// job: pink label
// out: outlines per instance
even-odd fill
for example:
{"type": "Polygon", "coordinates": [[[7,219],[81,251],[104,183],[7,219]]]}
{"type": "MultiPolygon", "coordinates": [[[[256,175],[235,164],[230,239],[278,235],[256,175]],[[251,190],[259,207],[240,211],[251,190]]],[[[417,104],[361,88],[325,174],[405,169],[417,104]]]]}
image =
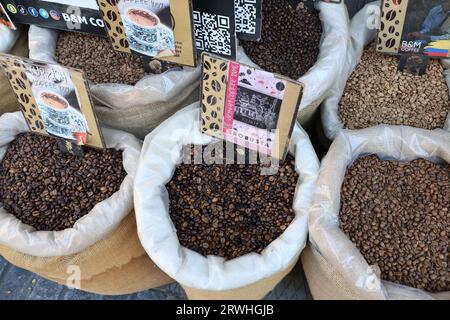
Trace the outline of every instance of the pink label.
{"type": "Polygon", "coordinates": [[[238,84],[239,78],[240,66],[237,62],[230,61],[228,70],[228,80],[224,111],[223,126],[223,131],[226,135],[233,127],[234,115],[237,94],[238,84]]]}

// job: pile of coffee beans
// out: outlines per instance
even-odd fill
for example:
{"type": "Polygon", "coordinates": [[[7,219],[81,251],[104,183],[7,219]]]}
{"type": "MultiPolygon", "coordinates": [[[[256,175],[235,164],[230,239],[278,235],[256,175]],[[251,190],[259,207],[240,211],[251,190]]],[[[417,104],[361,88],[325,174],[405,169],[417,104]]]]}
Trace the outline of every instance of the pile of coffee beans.
{"type": "Polygon", "coordinates": [[[381,270],[382,279],[432,292],[450,291],[450,262],[449,258],[450,234],[450,164],[436,164],[421,159],[410,162],[384,161],[375,156],[367,156],[356,160],[348,170],[341,191],[340,223],[343,230],[356,245],[370,265],[378,265],[381,270]]]}
{"type": "Polygon", "coordinates": [[[3,160],[0,164],[0,201],[6,211],[12,214],[24,223],[31,226],[40,231],[58,231],[72,227],[79,219],[90,212],[96,204],[110,197],[118,190],[127,173],[123,170],[122,152],[111,149],[101,150],[89,148],[85,148],[83,157],[64,154],[59,150],[56,139],[30,133],[26,133],[18,136],[10,145],[3,160]]]}
{"type": "Polygon", "coordinates": [[[170,200],[170,216],[175,225],[180,244],[205,256],[213,255],[231,259],[253,252],[261,253],[267,246],[281,235],[294,219],[293,202],[298,176],[295,170],[295,163],[292,156],[288,156],[275,175],[261,175],[261,164],[246,165],[230,164],[215,164],[211,165],[203,164],[183,164],[178,166],[171,181],[167,186],[170,200]]]}
{"type": "MultiPolygon", "coordinates": [[[[56,52],[56,58],[59,63],[66,66],[83,70],[89,80],[95,83],[117,83],[133,85],[143,78],[146,74],[141,57],[116,51],[113,48],[110,42],[105,38],[97,36],[71,32],[61,32],[58,38],[56,52]]],[[[165,64],[157,60],[154,60],[149,63],[151,73],[158,74],[163,72],[165,64]]]]}
{"type": "Polygon", "coordinates": [[[350,129],[360,129],[375,126],[380,124],[397,125],[406,125],[430,130],[443,127],[450,111],[449,90],[445,81],[443,66],[436,60],[432,60],[425,75],[420,76],[398,71],[399,58],[395,56],[387,56],[376,52],[371,44],[364,52],[360,63],[349,79],[339,105],[339,116],[345,128],[350,129]]]}
{"type": "Polygon", "coordinates": [[[302,4],[296,8],[292,7],[288,0],[263,0],[263,14],[262,37],[260,42],[250,41],[242,41],[241,43],[246,53],[251,60],[265,70],[283,75],[293,79],[297,79],[304,75],[316,62],[320,51],[320,43],[322,32],[322,26],[319,14],[316,10],[308,10],[302,4]]]}

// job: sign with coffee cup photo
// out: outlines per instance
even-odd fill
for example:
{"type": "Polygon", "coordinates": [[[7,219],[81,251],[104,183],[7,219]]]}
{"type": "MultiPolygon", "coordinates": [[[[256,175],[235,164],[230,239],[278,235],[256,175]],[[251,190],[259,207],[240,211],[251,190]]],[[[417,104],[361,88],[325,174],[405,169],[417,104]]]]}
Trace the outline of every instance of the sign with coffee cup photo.
{"type": "Polygon", "coordinates": [[[192,5],[190,0],[118,0],[114,1],[102,0],[97,0],[106,28],[109,37],[115,50],[145,57],[150,57],[183,65],[196,66],[196,56],[192,23],[192,5]]]}
{"type": "Polygon", "coordinates": [[[0,53],[0,65],[4,71],[17,98],[22,112],[31,131],[37,133],[55,137],[68,141],[79,146],[88,146],[98,148],[105,148],[103,137],[94,111],[87,83],[82,71],[20,57],[0,53]]]}
{"type": "Polygon", "coordinates": [[[450,57],[450,0],[429,0],[425,1],[419,0],[383,0],[381,4],[381,27],[378,33],[377,51],[381,53],[392,54],[411,54],[415,55],[420,54],[435,59],[446,58],[450,57]]]}
{"type": "Polygon", "coordinates": [[[96,0],[79,0],[75,2],[68,0],[48,0],[44,1],[40,0],[0,0],[10,16],[12,21],[17,24],[25,24],[67,31],[85,33],[97,35],[105,37],[106,33],[103,20],[101,17],[96,0]]]}
{"type": "Polygon", "coordinates": [[[303,91],[303,84],[286,77],[251,67],[214,55],[203,53],[202,58],[201,104],[202,108],[201,117],[201,131],[208,135],[228,141],[235,144],[279,160],[284,160],[287,154],[290,139],[295,123],[303,91]]]}

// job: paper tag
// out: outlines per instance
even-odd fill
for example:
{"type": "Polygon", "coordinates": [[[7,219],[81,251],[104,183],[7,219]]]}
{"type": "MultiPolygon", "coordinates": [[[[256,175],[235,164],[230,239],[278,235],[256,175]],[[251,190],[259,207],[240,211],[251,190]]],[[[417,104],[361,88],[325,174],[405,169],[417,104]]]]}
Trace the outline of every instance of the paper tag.
{"type": "Polygon", "coordinates": [[[194,14],[193,12],[195,35],[196,47],[199,52],[207,52],[222,56],[228,59],[236,59],[237,42],[236,39],[235,6],[234,1],[214,0],[194,0],[193,2],[194,14]]]}
{"type": "Polygon", "coordinates": [[[97,0],[102,16],[105,21],[107,32],[114,49],[118,51],[135,54],[146,57],[152,57],[184,65],[196,66],[196,51],[194,45],[194,36],[192,22],[192,5],[190,0],[97,0]]]}
{"type": "Polygon", "coordinates": [[[426,74],[427,70],[428,63],[430,59],[428,56],[421,55],[407,54],[401,54],[400,57],[400,61],[399,65],[398,70],[402,72],[407,72],[416,75],[422,75],[426,74]]]}
{"type": "Polygon", "coordinates": [[[17,29],[2,4],[1,2],[0,5],[0,24],[4,25],[7,27],[12,30],[16,30],[17,29]]]}
{"type": "Polygon", "coordinates": [[[52,64],[4,54],[0,54],[0,64],[7,76],[19,103],[22,112],[31,131],[50,136],[61,138],[80,145],[85,145],[100,148],[106,148],[103,139],[93,107],[86,79],[81,71],[52,64]]]}
{"type": "Polygon", "coordinates": [[[226,140],[246,148],[272,157],[283,161],[285,157],[301,100],[304,85],[288,78],[205,53],[202,55],[203,73],[201,86],[202,96],[202,132],[209,135],[226,140]]]}
{"type": "Polygon", "coordinates": [[[95,0],[81,0],[74,3],[67,0],[49,0],[45,1],[37,0],[1,0],[10,15],[13,22],[20,24],[28,24],[62,30],[73,31],[98,35],[102,36],[106,36],[103,20],[102,20],[95,0]]]}
{"type": "Polygon", "coordinates": [[[393,54],[419,54],[434,58],[445,58],[450,57],[450,3],[447,1],[439,2],[415,0],[383,0],[381,6],[381,28],[378,33],[377,51],[382,53],[393,54]]]}
{"type": "Polygon", "coordinates": [[[78,145],[77,144],[70,141],[61,139],[57,139],[58,146],[61,152],[66,153],[64,154],[69,154],[77,156],[83,156],[84,152],[83,151],[82,146],[78,145]]]}
{"type": "Polygon", "coordinates": [[[237,36],[241,39],[253,41],[257,41],[261,39],[262,21],[262,0],[235,0],[235,8],[236,30],[237,36]]]}

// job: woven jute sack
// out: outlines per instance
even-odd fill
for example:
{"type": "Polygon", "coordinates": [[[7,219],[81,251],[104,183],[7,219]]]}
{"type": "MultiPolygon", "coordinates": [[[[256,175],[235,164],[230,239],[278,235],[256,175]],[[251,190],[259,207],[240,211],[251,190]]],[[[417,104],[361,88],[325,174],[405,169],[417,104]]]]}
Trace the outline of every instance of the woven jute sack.
{"type": "MultiPolygon", "coordinates": [[[[101,124],[122,130],[133,134],[137,137],[143,139],[150,131],[177,111],[199,99],[198,90],[201,70],[199,65],[197,68],[184,67],[171,69],[161,74],[150,74],[146,76],[133,86],[131,85],[106,83],[98,84],[90,83],[90,90],[96,106],[97,115],[101,124]]],[[[47,62],[56,62],[55,54],[58,35],[59,31],[32,26],[29,30],[29,38],[30,58],[47,62]]]]}
{"type": "MultiPolygon", "coordinates": [[[[317,61],[313,67],[304,75],[298,79],[305,86],[297,118],[300,124],[304,125],[310,122],[315,113],[324,99],[328,97],[330,89],[338,78],[345,61],[350,39],[349,30],[349,21],[348,12],[346,6],[343,2],[339,4],[334,3],[316,2],[316,9],[320,11],[319,15],[322,22],[323,33],[320,45],[320,53],[317,61]]],[[[251,66],[258,67],[245,53],[244,49],[238,45],[237,58],[239,62],[247,64],[251,66]]]]}
{"type": "MultiPolygon", "coordinates": [[[[340,101],[345,89],[347,81],[361,60],[363,54],[364,48],[375,40],[377,35],[377,29],[367,27],[369,22],[371,23],[379,19],[378,13],[376,9],[380,7],[380,1],[375,1],[369,3],[355,15],[351,21],[350,25],[351,45],[348,46],[347,51],[346,58],[342,66],[342,69],[333,86],[330,88],[328,97],[323,102],[321,106],[321,114],[324,132],[328,139],[334,139],[338,132],[343,129],[343,124],[338,114],[339,106],[340,101]]],[[[449,87],[450,87],[450,60],[446,59],[440,61],[444,68],[444,76],[449,87]]],[[[450,113],[445,123],[443,129],[450,131],[450,113]]]]}
{"type": "Polygon", "coordinates": [[[205,257],[187,248],[180,245],[176,231],[168,212],[169,200],[166,185],[171,179],[182,155],[182,146],[187,145],[206,145],[218,141],[212,137],[202,134],[200,128],[200,108],[198,102],[175,114],[146,137],[139,162],[135,183],[135,207],[139,238],[149,256],[161,269],[182,285],[190,299],[261,299],[277,285],[294,267],[306,242],[308,213],[314,190],[319,167],[319,162],[307,134],[298,125],[294,128],[289,151],[294,155],[299,178],[293,203],[295,218],[285,232],[259,254],[252,253],[227,261],[223,258],[212,256],[205,257]]]}
{"type": "MultiPolygon", "coordinates": [[[[0,98],[1,96],[0,105],[0,115],[7,112],[13,112],[18,110],[18,105],[17,100],[6,76],[2,70],[0,70],[0,98]]],[[[26,30],[22,29],[19,35],[17,40],[12,48],[9,53],[14,55],[24,57],[28,57],[28,34],[26,30]]]]}
{"type": "MultiPolygon", "coordinates": [[[[76,222],[72,228],[56,232],[38,232],[33,228],[24,224],[0,207],[0,255],[13,264],[56,282],[77,287],[83,290],[101,294],[118,295],[136,292],[174,282],[159,269],[148,257],[138,239],[133,204],[133,184],[137,163],[141,148],[141,142],[130,134],[112,129],[102,128],[107,147],[123,151],[124,168],[127,174],[118,191],[114,195],[98,204],[85,216],[76,222]]],[[[2,158],[10,142],[14,140],[18,133],[29,131],[21,112],[3,114],[0,118],[0,158],[2,158]]]]}
{"type": "Polygon", "coordinates": [[[315,299],[353,300],[358,299],[391,300],[430,299],[450,299],[450,292],[435,294],[387,281],[381,280],[378,267],[369,265],[356,247],[339,227],[340,191],[347,169],[358,157],[370,154],[374,154],[385,160],[412,161],[419,158],[435,162],[445,162],[450,163],[450,133],[442,129],[431,131],[416,128],[401,126],[379,126],[356,131],[344,130],[339,133],[333,143],[327,155],[323,160],[310,213],[309,224],[310,244],[304,251],[301,258],[305,274],[312,294],[315,299]]]}

